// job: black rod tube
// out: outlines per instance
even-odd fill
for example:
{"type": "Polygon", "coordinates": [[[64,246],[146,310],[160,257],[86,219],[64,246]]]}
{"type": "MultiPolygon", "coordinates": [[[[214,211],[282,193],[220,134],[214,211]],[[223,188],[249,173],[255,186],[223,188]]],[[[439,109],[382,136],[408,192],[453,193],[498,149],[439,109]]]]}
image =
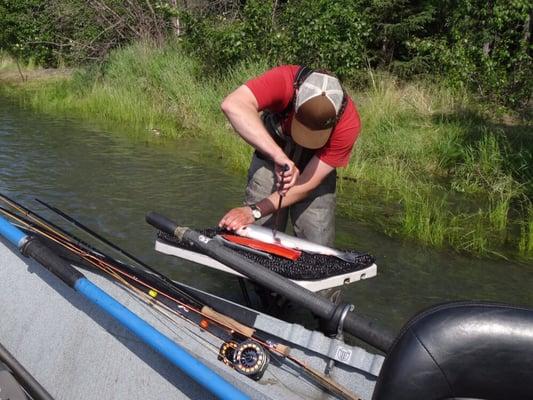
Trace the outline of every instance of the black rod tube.
{"type": "MultiPolygon", "coordinates": [[[[329,300],[306,289],[272,271],[265,268],[259,264],[244,258],[218,241],[207,238],[195,231],[185,227],[180,227],[175,223],[158,213],[152,212],[145,217],[148,223],[166,233],[176,235],[179,239],[191,242],[209,256],[250,278],[257,283],[271,290],[308,309],[319,317],[327,321],[331,320],[334,316],[337,306],[329,300]]],[[[344,324],[345,331],[355,336],[374,347],[386,353],[395,339],[393,334],[373,321],[364,316],[351,312],[346,317],[344,324]]]]}
{"type": "Polygon", "coordinates": [[[0,361],[4,363],[10,370],[15,378],[28,394],[35,400],[53,400],[52,396],[47,391],[24,367],[1,343],[0,345],[0,361]]]}
{"type": "Polygon", "coordinates": [[[78,280],[85,277],[83,274],[71,266],[68,262],[52,252],[38,238],[30,237],[21,249],[21,253],[26,256],[30,257],[37,261],[45,268],[55,275],[71,288],[75,288],[75,285],[78,280]]]}

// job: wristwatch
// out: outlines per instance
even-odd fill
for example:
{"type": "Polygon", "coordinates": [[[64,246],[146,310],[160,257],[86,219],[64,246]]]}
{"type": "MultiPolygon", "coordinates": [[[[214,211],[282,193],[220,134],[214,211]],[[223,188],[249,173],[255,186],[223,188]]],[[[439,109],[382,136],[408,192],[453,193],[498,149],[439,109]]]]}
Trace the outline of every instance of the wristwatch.
{"type": "Polygon", "coordinates": [[[250,207],[252,211],[252,215],[256,221],[262,217],[262,213],[258,206],[255,204],[250,204],[249,207],[250,207]]]}

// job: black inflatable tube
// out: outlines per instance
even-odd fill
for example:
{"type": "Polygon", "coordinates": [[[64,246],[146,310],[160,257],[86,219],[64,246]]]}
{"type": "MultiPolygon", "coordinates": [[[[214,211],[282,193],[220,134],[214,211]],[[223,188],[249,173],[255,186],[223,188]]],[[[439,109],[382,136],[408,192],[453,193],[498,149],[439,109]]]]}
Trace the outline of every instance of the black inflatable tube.
{"type": "Polygon", "coordinates": [[[52,396],[48,393],[44,387],[38,382],[35,379],[12,355],[1,343],[0,345],[0,359],[10,370],[17,381],[31,397],[33,400],[53,400],[52,396]]]}
{"type": "MultiPolygon", "coordinates": [[[[257,283],[308,309],[316,315],[326,321],[331,320],[338,309],[337,305],[328,300],[267,269],[260,265],[242,257],[237,253],[224,246],[221,242],[207,238],[195,231],[185,227],[181,227],[160,214],[152,212],[146,216],[146,220],[149,224],[166,233],[177,236],[181,240],[190,241],[206,254],[248,277],[257,283]]],[[[346,317],[344,323],[344,330],[372,346],[386,353],[392,344],[394,337],[392,333],[365,317],[351,311],[346,317]]]]}
{"type": "Polygon", "coordinates": [[[37,238],[31,237],[24,245],[21,250],[22,254],[32,258],[37,261],[48,270],[58,277],[70,287],[74,288],[76,283],[80,278],[84,278],[83,274],[74,268],[65,260],[55,254],[37,238]]]}

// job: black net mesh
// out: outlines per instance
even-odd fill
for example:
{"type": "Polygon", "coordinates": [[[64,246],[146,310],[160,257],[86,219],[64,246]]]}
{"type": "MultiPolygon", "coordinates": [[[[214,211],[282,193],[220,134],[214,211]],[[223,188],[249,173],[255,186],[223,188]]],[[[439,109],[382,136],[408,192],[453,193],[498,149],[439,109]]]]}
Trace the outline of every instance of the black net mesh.
{"type": "MultiPolygon", "coordinates": [[[[333,276],[345,274],[369,267],[375,262],[375,258],[367,253],[352,251],[345,252],[353,254],[355,262],[347,262],[333,256],[305,253],[304,251],[298,260],[293,261],[274,255],[269,258],[246,251],[247,250],[232,249],[244,257],[265,267],[287,278],[294,280],[321,280],[333,276]]],[[[162,232],[158,232],[158,239],[173,245],[189,250],[200,252],[202,251],[191,242],[181,241],[174,236],[162,232]]],[[[211,238],[218,234],[225,233],[229,233],[216,228],[210,228],[196,231],[211,238]]]]}

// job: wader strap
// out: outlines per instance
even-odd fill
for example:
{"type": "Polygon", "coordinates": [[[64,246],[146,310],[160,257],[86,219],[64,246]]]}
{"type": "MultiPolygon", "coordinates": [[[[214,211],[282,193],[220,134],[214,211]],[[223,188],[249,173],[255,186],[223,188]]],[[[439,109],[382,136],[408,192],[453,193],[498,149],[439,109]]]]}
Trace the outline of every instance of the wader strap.
{"type": "MultiPolygon", "coordinates": [[[[281,125],[277,119],[277,115],[268,111],[264,111],[261,118],[267,131],[277,144],[292,161],[293,161],[300,171],[304,169],[315,153],[315,150],[307,149],[295,143],[290,136],[285,136],[282,132],[281,125]]],[[[268,160],[270,159],[257,150],[255,150],[255,154],[259,159],[268,160]]]]}
{"type": "Polygon", "coordinates": [[[284,135],[282,130],[281,123],[282,120],[279,115],[268,110],[262,112],[260,117],[267,131],[277,144],[280,148],[284,149],[287,143],[288,136],[284,135]]]}
{"type": "Polygon", "coordinates": [[[302,155],[303,149],[302,147],[296,144],[294,144],[294,154],[292,159],[295,164],[298,164],[300,160],[302,155]]]}

